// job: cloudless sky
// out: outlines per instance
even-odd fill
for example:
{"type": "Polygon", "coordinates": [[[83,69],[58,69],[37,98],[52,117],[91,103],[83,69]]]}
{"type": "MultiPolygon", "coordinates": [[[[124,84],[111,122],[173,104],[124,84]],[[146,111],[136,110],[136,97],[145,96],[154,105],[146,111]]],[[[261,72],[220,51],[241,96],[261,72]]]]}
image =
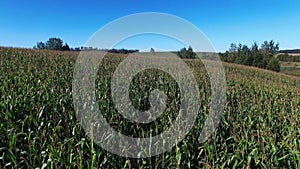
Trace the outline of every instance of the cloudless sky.
{"type": "MultiPolygon", "coordinates": [[[[230,43],[240,43],[250,45],[255,41],[261,43],[266,40],[273,40],[280,43],[280,49],[296,48],[300,48],[300,0],[249,0],[245,1],[237,0],[208,0],[204,1],[196,0],[191,1],[175,0],[95,0],[91,1],[67,0],[30,0],[26,1],[22,0],[3,0],[0,4],[0,46],[24,47],[29,48],[33,47],[37,41],[46,41],[51,37],[58,37],[62,39],[72,47],[82,46],[96,31],[108,23],[121,17],[131,14],[143,12],[157,12],[173,14],[190,22],[196,26],[205,34],[215,47],[217,51],[224,51],[229,48],[230,43]]],[[[117,47],[137,48],[141,49],[149,47],[161,48],[173,50],[178,47],[178,42],[170,42],[171,40],[164,37],[150,36],[146,37],[135,37],[121,44],[117,47]]]]}

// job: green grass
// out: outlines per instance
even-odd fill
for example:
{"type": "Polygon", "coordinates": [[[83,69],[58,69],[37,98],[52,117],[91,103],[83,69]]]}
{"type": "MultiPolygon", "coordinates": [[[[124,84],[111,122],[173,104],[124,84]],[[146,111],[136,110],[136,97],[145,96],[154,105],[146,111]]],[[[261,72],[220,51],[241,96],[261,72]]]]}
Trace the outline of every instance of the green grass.
{"type": "MultiPolygon", "coordinates": [[[[201,93],[199,115],[193,128],[183,141],[171,150],[155,157],[140,159],[132,159],[117,156],[106,151],[94,143],[85,133],[76,118],[72,102],[72,85],[73,71],[78,52],[68,52],[42,51],[22,49],[0,48],[0,58],[1,62],[0,71],[0,168],[133,168],[300,168],[300,78],[293,77],[256,68],[224,63],[228,86],[226,106],[221,122],[211,137],[204,143],[199,143],[197,139],[199,135],[209,107],[210,88],[208,76],[200,60],[184,60],[194,72],[201,93]]],[[[158,134],[168,128],[170,121],[175,119],[178,114],[178,107],[180,95],[178,97],[178,87],[172,78],[165,73],[154,70],[142,72],[133,79],[130,90],[130,94],[134,105],[140,109],[147,109],[147,99],[149,95],[149,90],[157,88],[163,90],[168,97],[168,107],[162,116],[149,125],[134,123],[122,118],[114,108],[111,98],[110,87],[110,81],[112,74],[117,66],[126,57],[122,55],[111,55],[104,59],[103,63],[99,68],[98,77],[96,81],[98,104],[109,124],[119,131],[127,135],[145,137],[158,134]],[[157,78],[165,79],[159,83],[155,83],[157,78]]]]}

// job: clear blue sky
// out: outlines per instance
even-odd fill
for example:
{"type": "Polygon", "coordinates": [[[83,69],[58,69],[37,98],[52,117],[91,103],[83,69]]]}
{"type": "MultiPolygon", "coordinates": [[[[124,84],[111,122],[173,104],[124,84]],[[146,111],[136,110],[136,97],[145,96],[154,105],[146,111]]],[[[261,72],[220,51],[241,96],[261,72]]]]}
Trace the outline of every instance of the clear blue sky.
{"type": "MultiPolygon", "coordinates": [[[[167,0],[106,0],[82,1],[74,0],[70,1],[66,0],[30,0],[26,1],[22,0],[2,0],[0,6],[0,46],[27,47],[31,47],[35,45],[37,41],[45,41],[52,37],[60,37],[72,47],[82,46],[94,32],[109,22],[121,17],[131,14],[141,12],[161,12],[176,15],[189,21],[195,25],[208,37],[215,47],[217,51],[224,51],[229,48],[230,43],[241,43],[250,45],[255,41],[260,43],[266,40],[274,40],[280,42],[280,49],[295,48],[300,48],[300,0],[249,0],[245,1],[237,0],[208,0],[204,1],[196,0],[191,1],[167,0]]],[[[132,43],[130,47],[130,39],[127,44],[126,42],[117,47],[125,47],[138,48],[142,49],[148,47],[146,44],[138,43],[132,43]]],[[[158,37],[147,37],[153,40],[152,44],[157,48],[167,48],[164,46],[160,46],[159,41],[154,42],[158,37]]],[[[173,47],[170,42],[170,50],[174,50],[176,43],[173,47]]],[[[140,40],[137,36],[132,42],[140,40]]]]}

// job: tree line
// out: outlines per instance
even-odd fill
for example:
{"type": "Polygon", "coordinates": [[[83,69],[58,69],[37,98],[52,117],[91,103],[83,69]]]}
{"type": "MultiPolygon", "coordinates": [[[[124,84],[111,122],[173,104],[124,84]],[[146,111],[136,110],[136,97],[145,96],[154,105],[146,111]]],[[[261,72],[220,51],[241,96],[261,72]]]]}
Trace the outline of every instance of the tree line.
{"type": "Polygon", "coordinates": [[[41,49],[54,50],[69,51],[71,50],[68,44],[67,43],[63,44],[63,40],[62,40],[59,38],[49,38],[49,40],[44,43],[45,42],[37,42],[36,46],[32,47],[35,49],[41,49]]]}
{"type": "Polygon", "coordinates": [[[300,62],[300,56],[295,56],[287,54],[281,54],[277,56],[278,60],[286,62],[300,62]]]}
{"type": "Polygon", "coordinates": [[[265,41],[261,44],[260,48],[257,43],[254,43],[250,48],[246,45],[239,44],[237,45],[233,43],[230,46],[229,50],[228,50],[224,53],[220,53],[220,56],[222,61],[245,65],[258,67],[261,68],[275,71],[279,72],[280,70],[280,65],[279,60],[274,56],[278,53],[279,49],[279,43],[275,43],[272,39],[271,41],[265,41]]]}
{"type": "Polygon", "coordinates": [[[196,58],[196,54],[197,55],[193,50],[191,46],[189,46],[187,50],[185,47],[181,49],[181,50],[177,52],[177,55],[181,58],[188,59],[192,59],[196,58]]]}
{"type": "Polygon", "coordinates": [[[300,53],[300,49],[291,49],[287,50],[280,50],[279,53],[291,53],[295,54],[296,53],[300,53]]]}
{"type": "Polygon", "coordinates": [[[63,44],[63,40],[59,38],[49,38],[49,40],[45,42],[37,42],[37,44],[32,48],[37,49],[42,49],[53,50],[70,51],[83,51],[92,50],[99,51],[103,51],[111,53],[118,53],[125,54],[139,52],[139,50],[135,49],[101,49],[93,47],[82,47],[70,48],[68,44],[67,43],[63,44]]]}
{"type": "Polygon", "coordinates": [[[138,52],[140,51],[137,49],[123,49],[125,48],[119,49],[103,49],[92,47],[77,47],[75,48],[71,48],[71,51],[92,51],[90,50],[97,51],[102,51],[111,53],[115,53],[126,54],[138,52]]]}
{"type": "MultiPolygon", "coordinates": [[[[249,66],[253,66],[278,72],[280,71],[280,64],[279,60],[275,57],[279,50],[279,43],[275,43],[272,39],[271,41],[264,41],[260,46],[256,43],[254,43],[250,48],[246,45],[239,44],[237,45],[233,43],[230,46],[229,50],[228,50],[224,53],[219,53],[221,61],[227,62],[245,65],[249,66]]],[[[191,59],[196,58],[196,54],[193,50],[191,46],[189,46],[188,49],[184,48],[177,52],[177,54],[180,58],[191,59]]]]}
{"type": "MultiPolygon", "coordinates": [[[[280,70],[280,65],[279,61],[275,56],[279,51],[279,44],[272,41],[266,41],[262,43],[260,47],[255,42],[250,48],[246,45],[239,44],[237,45],[233,43],[231,44],[229,49],[224,53],[219,53],[222,61],[251,66],[259,67],[260,68],[267,69],[279,72],[280,70]]],[[[45,42],[37,42],[37,45],[33,47],[36,49],[60,50],[65,51],[70,51],[70,50],[74,51],[95,50],[104,51],[112,53],[117,53],[126,54],[130,53],[139,52],[139,50],[119,49],[101,49],[90,47],[70,48],[68,44],[63,42],[60,38],[51,38],[45,42]]],[[[191,59],[196,58],[196,54],[193,50],[191,46],[187,48],[183,48],[176,53],[180,58],[191,59]]],[[[155,51],[152,49],[152,53],[155,51]]]]}

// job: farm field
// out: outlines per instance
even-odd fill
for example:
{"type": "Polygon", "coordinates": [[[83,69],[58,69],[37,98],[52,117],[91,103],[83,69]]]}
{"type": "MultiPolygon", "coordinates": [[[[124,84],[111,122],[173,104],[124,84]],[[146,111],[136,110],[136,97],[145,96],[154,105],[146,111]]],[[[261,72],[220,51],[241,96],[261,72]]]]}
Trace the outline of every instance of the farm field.
{"type": "MultiPolygon", "coordinates": [[[[87,136],[76,118],[72,97],[72,83],[74,66],[79,53],[41,50],[6,48],[0,48],[0,168],[300,168],[300,78],[270,71],[246,66],[224,63],[227,85],[227,95],[226,106],[220,124],[210,138],[205,143],[199,143],[197,139],[209,110],[210,84],[203,63],[198,59],[190,59],[184,60],[193,72],[201,91],[199,114],[194,126],[187,136],[176,146],[171,150],[154,157],[141,159],[124,158],[110,153],[100,147],[87,136]]],[[[176,83],[168,74],[155,70],[151,70],[140,73],[133,79],[130,90],[131,99],[134,105],[143,111],[149,107],[147,100],[150,90],[157,89],[163,90],[168,97],[168,107],[162,116],[155,121],[148,124],[140,124],[131,122],[125,119],[115,110],[110,93],[110,82],[113,72],[126,56],[122,54],[108,54],[100,65],[96,82],[96,94],[99,108],[110,125],[115,129],[127,135],[138,137],[147,137],[158,134],[165,130],[177,116],[180,97],[176,83]],[[162,79],[159,83],[154,79],[162,79]]]]}
{"type": "Polygon", "coordinates": [[[279,63],[281,64],[281,70],[280,72],[290,75],[296,76],[300,77],[300,62],[283,62],[279,63]]]}
{"type": "Polygon", "coordinates": [[[300,54],[296,53],[288,53],[287,55],[280,53],[277,56],[278,59],[279,57],[281,68],[281,72],[289,75],[298,76],[299,78],[300,74],[300,54]]]}

